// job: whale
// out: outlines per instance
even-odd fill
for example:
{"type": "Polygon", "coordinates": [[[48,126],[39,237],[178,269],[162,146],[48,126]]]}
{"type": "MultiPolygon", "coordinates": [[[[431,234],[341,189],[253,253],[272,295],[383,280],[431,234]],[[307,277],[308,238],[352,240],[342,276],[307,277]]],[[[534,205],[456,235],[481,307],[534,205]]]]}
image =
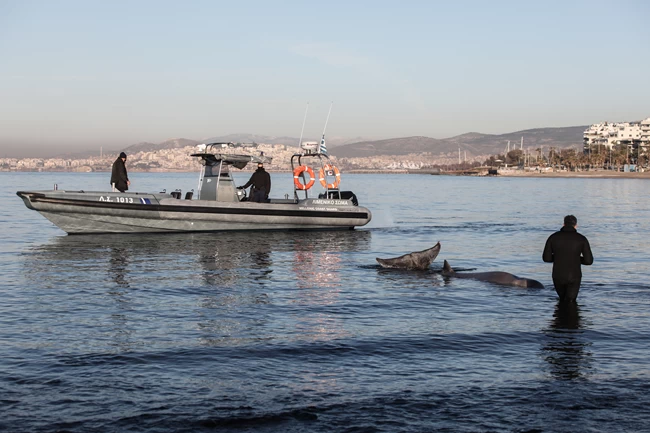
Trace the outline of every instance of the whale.
{"type": "Polygon", "coordinates": [[[445,260],[443,266],[442,275],[448,277],[471,279],[488,282],[501,285],[512,286],[526,288],[537,288],[541,289],[545,288],[541,282],[531,279],[519,277],[510,273],[497,271],[493,272],[467,273],[456,273],[451,267],[447,260],[445,260]]]}
{"type": "Polygon", "coordinates": [[[383,258],[376,258],[377,262],[384,268],[388,268],[412,270],[425,270],[428,268],[438,255],[441,247],[440,242],[437,242],[435,246],[422,251],[412,252],[398,257],[382,259],[383,258]]]}

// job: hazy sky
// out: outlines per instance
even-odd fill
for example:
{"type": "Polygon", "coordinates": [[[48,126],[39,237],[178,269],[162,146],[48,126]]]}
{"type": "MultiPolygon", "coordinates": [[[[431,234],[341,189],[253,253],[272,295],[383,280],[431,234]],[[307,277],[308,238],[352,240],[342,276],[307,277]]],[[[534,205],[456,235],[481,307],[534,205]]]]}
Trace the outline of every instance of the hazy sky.
{"type": "Polygon", "coordinates": [[[334,104],[327,132],[328,137],[388,138],[417,135],[443,138],[467,132],[503,133],[535,127],[584,125],[601,121],[639,120],[650,116],[650,4],[647,0],[597,1],[378,1],[98,1],[54,1],[0,0],[0,157],[42,147],[48,154],[54,149],[119,149],[140,141],[158,142],[175,137],[199,139],[234,133],[299,136],[306,105],[310,105],[305,134],[311,137],[320,136],[331,100],[334,104]]]}

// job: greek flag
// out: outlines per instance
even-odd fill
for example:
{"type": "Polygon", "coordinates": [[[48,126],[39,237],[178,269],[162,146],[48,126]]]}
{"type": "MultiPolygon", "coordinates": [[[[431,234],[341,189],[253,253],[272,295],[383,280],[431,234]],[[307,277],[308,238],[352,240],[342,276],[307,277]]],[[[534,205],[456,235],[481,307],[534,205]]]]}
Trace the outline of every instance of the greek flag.
{"type": "Polygon", "coordinates": [[[319,149],[319,153],[326,155],[328,155],[326,146],[325,142],[325,138],[323,134],[320,144],[319,149]]]}

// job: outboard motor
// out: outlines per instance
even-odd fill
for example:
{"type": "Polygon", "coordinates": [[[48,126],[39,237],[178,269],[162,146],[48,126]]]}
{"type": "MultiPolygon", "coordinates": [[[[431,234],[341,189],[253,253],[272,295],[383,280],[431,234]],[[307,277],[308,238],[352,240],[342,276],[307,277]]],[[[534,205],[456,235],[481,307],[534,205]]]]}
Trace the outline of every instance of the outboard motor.
{"type": "Polygon", "coordinates": [[[351,191],[342,191],[341,194],[341,198],[344,199],[350,199],[355,207],[359,205],[358,200],[355,194],[351,191]]]}

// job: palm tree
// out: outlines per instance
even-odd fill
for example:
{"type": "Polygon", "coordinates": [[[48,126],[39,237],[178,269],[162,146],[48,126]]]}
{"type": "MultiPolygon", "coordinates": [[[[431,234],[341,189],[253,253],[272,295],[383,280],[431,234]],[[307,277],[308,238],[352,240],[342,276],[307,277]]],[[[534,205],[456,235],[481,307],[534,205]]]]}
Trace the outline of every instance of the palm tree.
{"type": "Polygon", "coordinates": [[[603,167],[608,157],[607,152],[608,154],[608,150],[606,147],[598,145],[591,145],[591,160],[590,164],[596,167],[603,167]]]}
{"type": "Polygon", "coordinates": [[[539,159],[542,159],[542,149],[540,148],[536,148],[535,151],[537,153],[536,158],[536,162],[538,166],[539,164],[539,159]]]}
{"type": "Polygon", "coordinates": [[[562,154],[562,159],[563,163],[570,171],[574,170],[578,163],[578,157],[576,153],[575,149],[565,149],[562,154]]]}
{"type": "Polygon", "coordinates": [[[515,149],[507,153],[506,158],[506,163],[511,164],[516,164],[520,163],[521,160],[523,155],[523,151],[519,149],[515,149]]]}
{"type": "Polygon", "coordinates": [[[616,166],[617,172],[620,168],[620,166],[624,164],[627,160],[627,146],[619,143],[612,147],[612,161],[609,161],[616,166]]]}
{"type": "Polygon", "coordinates": [[[549,154],[548,159],[551,166],[555,166],[561,164],[561,154],[558,153],[555,147],[551,147],[549,151],[549,154]]]}

